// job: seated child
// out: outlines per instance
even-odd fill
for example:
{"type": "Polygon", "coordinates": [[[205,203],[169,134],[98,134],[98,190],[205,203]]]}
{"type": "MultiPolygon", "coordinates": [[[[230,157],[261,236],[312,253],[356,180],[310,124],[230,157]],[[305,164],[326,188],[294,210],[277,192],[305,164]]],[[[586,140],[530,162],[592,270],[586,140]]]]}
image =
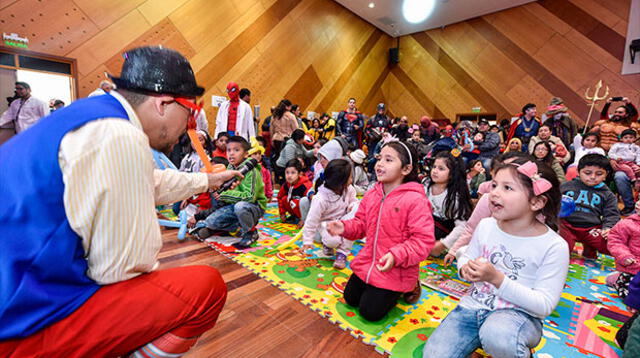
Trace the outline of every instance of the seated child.
{"type": "MultiPolygon", "coordinates": [[[[259,163],[260,167],[260,171],[264,185],[264,189],[265,195],[268,203],[273,196],[273,185],[271,176],[271,172],[269,170],[266,166],[264,161],[268,158],[261,152],[254,152],[250,157],[254,159],[259,163]]],[[[264,147],[264,142],[259,144],[264,147]]],[[[257,138],[258,142],[261,140],[257,138]]]]}
{"type": "Polygon", "coordinates": [[[609,149],[608,154],[609,158],[612,160],[611,164],[615,171],[623,171],[632,182],[635,182],[636,188],[640,187],[640,181],[637,180],[640,174],[640,167],[638,164],[640,161],[640,146],[634,144],[637,134],[635,130],[631,129],[625,129],[621,134],[621,142],[616,143],[609,149]]]}
{"type": "Polygon", "coordinates": [[[612,255],[615,259],[617,271],[606,277],[607,285],[613,288],[617,291],[619,296],[623,299],[627,296],[629,283],[633,277],[640,271],[640,200],[635,205],[636,213],[620,221],[613,227],[609,233],[607,241],[607,247],[612,255]]]}
{"type": "MultiPolygon", "coordinates": [[[[478,224],[482,219],[490,217],[491,213],[489,207],[489,194],[492,185],[491,181],[486,181],[479,186],[478,193],[480,197],[469,219],[465,224],[464,230],[452,246],[448,248],[448,251],[444,259],[445,266],[451,264],[455,258],[459,258],[463,254],[467,247],[478,224]]],[[[495,177],[496,170],[504,163],[511,163],[522,164],[533,159],[529,154],[517,151],[502,153],[495,157],[492,161],[490,170],[492,177],[495,177]]]]}
{"type": "Polygon", "coordinates": [[[263,136],[256,136],[256,140],[259,144],[261,147],[265,148],[265,152],[261,153],[262,155],[261,161],[261,166],[265,167],[270,171],[272,170],[271,165],[270,157],[268,152],[269,144],[263,136]]]}
{"type": "Polygon", "coordinates": [[[408,131],[412,136],[407,140],[407,144],[412,145],[416,151],[419,158],[425,157],[428,153],[428,147],[423,138],[421,137],[420,128],[418,125],[414,124],[408,131]]]}
{"type": "Polygon", "coordinates": [[[369,184],[367,173],[365,172],[363,164],[366,157],[365,152],[359,149],[354,151],[349,154],[349,159],[351,160],[353,167],[353,185],[355,189],[358,196],[364,195],[364,193],[368,190],[369,184]]]}
{"type": "Polygon", "coordinates": [[[301,198],[305,197],[312,185],[311,181],[302,172],[302,165],[298,159],[292,159],[286,164],[285,171],[285,182],[278,192],[278,203],[280,218],[282,222],[292,222],[302,227],[303,222],[301,219],[300,207],[299,202],[301,198]],[[286,216],[288,214],[292,215],[288,220],[286,216]]]}
{"type": "Polygon", "coordinates": [[[314,143],[313,148],[313,152],[315,160],[312,166],[311,165],[311,170],[314,174],[314,180],[316,177],[316,173],[322,172],[323,171],[323,167],[319,159],[318,160],[319,154],[319,152],[323,145],[327,143],[327,139],[321,138],[314,143]]]}
{"type": "Polygon", "coordinates": [[[598,154],[587,154],[581,158],[578,167],[578,177],[570,181],[561,184],[560,189],[563,195],[567,195],[573,199],[576,205],[575,212],[560,220],[560,235],[568,242],[570,251],[574,249],[575,242],[582,242],[584,247],[583,256],[587,258],[596,258],[598,251],[605,254],[609,254],[606,241],[610,229],[620,220],[620,214],[617,205],[617,198],[604,183],[610,169],[609,161],[605,156],[598,154]]]}
{"type": "Polygon", "coordinates": [[[215,144],[215,150],[211,153],[212,157],[220,157],[227,158],[227,155],[226,150],[227,144],[230,138],[229,134],[226,132],[220,132],[217,137],[214,144],[215,144]]]}
{"type": "Polygon", "coordinates": [[[442,151],[436,154],[430,173],[431,182],[427,185],[427,195],[433,209],[432,213],[434,221],[436,243],[430,255],[435,257],[439,256],[448,248],[452,247],[464,229],[465,224],[471,214],[472,209],[471,204],[470,192],[467,184],[463,161],[460,157],[456,157],[448,152],[442,151]]]}
{"type": "MultiPolygon", "coordinates": [[[[204,220],[203,227],[196,231],[196,235],[201,239],[211,236],[212,231],[221,231],[232,232],[239,228],[242,238],[240,242],[234,245],[240,249],[247,248],[258,239],[258,233],[255,227],[259,220],[263,216],[267,203],[264,191],[264,184],[260,172],[260,168],[256,167],[244,175],[244,179],[235,189],[225,191],[219,194],[214,192],[213,196],[216,201],[215,210],[204,220]]],[[[249,142],[241,136],[232,136],[227,144],[227,157],[229,161],[228,169],[236,170],[246,161],[248,156],[247,152],[250,148],[249,142]]],[[[198,223],[197,227],[203,225],[198,223]]]]}
{"type": "MultiPolygon", "coordinates": [[[[211,199],[208,192],[204,192],[193,196],[180,202],[175,203],[173,206],[173,211],[176,215],[182,210],[186,210],[188,220],[192,221],[195,214],[199,211],[206,210],[211,207],[211,199]]],[[[179,170],[185,172],[197,173],[201,171],[204,165],[200,157],[195,150],[195,146],[191,142],[190,150],[183,158],[180,164],[179,170]]],[[[204,131],[197,129],[196,134],[200,143],[203,147],[209,157],[214,149],[208,134],[204,131]]]]}
{"type": "Polygon", "coordinates": [[[467,183],[469,187],[471,198],[478,198],[478,191],[480,184],[486,181],[485,170],[480,160],[473,160],[468,164],[467,168],[467,183]]]}
{"type": "Polygon", "coordinates": [[[323,253],[328,256],[333,256],[335,248],[337,251],[333,267],[339,269],[346,268],[346,260],[354,243],[338,235],[329,234],[321,224],[322,222],[342,219],[349,214],[357,202],[355,190],[352,186],[351,167],[349,161],[342,159],[336,159],[329,162],[324,171],[324,184],[321,179],[316,185],[320,185],[312,201],[303,229],[303,250],[313,249],[313,244],[315,237],[319,236],[323,246],[323,253]]]}
{"type": "Polygon", "coordinates": [[[587,133],[584,137],[580,134],[577,134],[574,138],[573,145],[575,152],[574,158],[574,162],[567,167],[566,177],[567,181],[572,180],[577,176],[577,167],[580,160],[584,155],[593,153],[602,155],[606,155],[604,149],[598,146],[600,138],[597,133],[587,133]]]}
{"type": "Polygon", "coordinates": [[[547,165],[553,169],[560,183],[562,183],[566,181],[565,173],[558,159],[554,157],[552,149],[550,143],[545,141],[537,142],[534,146],[529,145],[532,150],[533,155],[535,159],[538,163],[543,163],[547,165]]]}
{"type": "Polygon", "coordinates": [[[543,320],[552,313],[559,301],[565,284],[569,265],[569,254],[566,242],[553,230],[560,206],[559,182],[549,167],[529,161],[522,165],[506,164],[498,168],[492,183],[493,189],[489,195],[492,217],[484,219],[479,223],[467,250],[458,262],[459,273],[462,278],[473,283],[470,292],[462,297],[456,308],[449,313],[427,340],[423,352],[424,357],[466,358],[480,346],[491,357],[529,357],[531,348],[535,348],[542,338],[543,320]],[[545,224],[536,218],[540,213],[547,219],[545,224]]]}
{"type": "Polygon", "coordinates": [[[375,166],[378,181],[364,196],[353,219],[329,222],[326,227],[331,235],[342,236],[349,240],[355,240],[367,237],[365,245],[351,263],[350,267],[353,272],[344,289],[344,298],[347,304],[358,308],[361,316],[368,321],[378,321],[384,318],[402,296],[410,304],[416,303],[420,297],[419,270],[420,263],[426,258],[434,243],[433,222],[430,205],[424,194],[424,188],[418,181],[418,163],[417,154],[412,146],[396,141],[390,141],[383,146],[375,166]]]}

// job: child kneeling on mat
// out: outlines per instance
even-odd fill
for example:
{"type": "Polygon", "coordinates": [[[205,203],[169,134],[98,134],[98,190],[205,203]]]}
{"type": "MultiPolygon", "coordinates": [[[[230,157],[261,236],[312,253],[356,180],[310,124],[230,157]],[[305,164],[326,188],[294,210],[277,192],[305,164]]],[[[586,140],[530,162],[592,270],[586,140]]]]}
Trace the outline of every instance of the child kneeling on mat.
{"type": "Polygon", "coordinates": [[[419,181],[417,155],[413,147],[397,141],[386,143],[380,153],[375,169],[378,181],[364,196],[353,219],[329,222],[327,228],[331,235],[340,235],[352,241],[367,236],[366,244],[350,264],[353,272],[344,290],[344,298],[347,304],[359,308],[360,315],[365,319],[371,321],[378,321],[384,318],[402,295],[408,303],[416,303],[420,296],[419,265],[428,255],[434,244],[434,228],[431,206],[419,181]]]}
{"type": "Polygon", "coordinates": [[[357,204],[356,192],[352,185],[352,166],[346,159],[336,159],[329,162],[324,172],[324,184],[321,178],[316,183],[318,187],[317,194],[313,197],[303,230],[303,250],[313,249],[313,242],[315,237],[321,239],[324,255],[332,257],[336,248],[336,252],[333,268],[344,269],[346,265],[346,260],[354,243],[338,235],[329,234],[321,224],[325,221],[344,219],[357,204]]]}
{"type": "Polygon", "coordinates": [[[505,164],[498,168],[492,182],[492,190],[488,195],[492,217],[481,220],[474,233],[470,245],[458,262],[459,273],[462,278],[473,283],[469,293],[462,297],[457,307],[449,313],[428,339],[423,351],[424,357],[467,357],[479,347],[492,357],[529,357],[532,349],[542,338],[542,322],[554,309],[559,301],[568,271],[569,252],[567,243],[555,232],[561,197],[557,177],[551,168],[544,164],[529,161],[523,164],[505,164]],[[540,214],[545,217],[545,223],[540,222],[536,217],[540,214]]]}

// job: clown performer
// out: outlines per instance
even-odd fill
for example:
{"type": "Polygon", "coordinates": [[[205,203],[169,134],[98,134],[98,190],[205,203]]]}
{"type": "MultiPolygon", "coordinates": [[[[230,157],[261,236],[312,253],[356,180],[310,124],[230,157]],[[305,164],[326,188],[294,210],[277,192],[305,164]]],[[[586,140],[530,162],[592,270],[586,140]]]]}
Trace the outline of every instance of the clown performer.
{"type": "Polygon", "coordinates": [[[638,131],[640,128],[640,124],[638,124],[638,111],[628,98],[624,97],[621,101],[625,104],[616,107],[612,116],[609,116],[609,109],[614,98],[607,99],[600,116],[600,120],[594,123],[594,125],[591,131],[600,134],[600,146],[606,151],[608,151],[614,143],[618,142],[620,134],[626,129],[630,128],[638,131]]]}
{"type": "Polygon", "coordinates": [[[220,104],[218,111],[216,121],[215,138],[221,132],[227,132],[231,136],[237,135],[244,137],[247,141],[256,136],[251,106],[247,103],[239,98],[239,88],[237,84],[233,82],[229,82],[226,91],[230,99],[220,104]]]}
{"type": "Polygon", "coordinates": [[[84,357],[147,356],[147,351],[161,357],[179,357],[188,351],[203,333],[213,328],[226,300],[226,285],[220,273],[210,266],[189,266],[158,270],[158,257],[163,241],[156,214],[156,205],[170,204],[208,190],[215,190],[240,173],[234,170],[217,173],[187,173],[174,170],[155,170],[151,149],[168,153],[187,128],[195,128],[196,98],[204,93],[204,88],[198,86],[189,61],[176,51],[161,47],[141,47],[126,51],[120,77],[110,77],[119,88],[107,94],[78,100],[42,119],[28,130],[13,137],[0,148],[0,196],[4,204],[0,207],[0,270],[2,274],[0,296],[0,357],[84,357]]]}

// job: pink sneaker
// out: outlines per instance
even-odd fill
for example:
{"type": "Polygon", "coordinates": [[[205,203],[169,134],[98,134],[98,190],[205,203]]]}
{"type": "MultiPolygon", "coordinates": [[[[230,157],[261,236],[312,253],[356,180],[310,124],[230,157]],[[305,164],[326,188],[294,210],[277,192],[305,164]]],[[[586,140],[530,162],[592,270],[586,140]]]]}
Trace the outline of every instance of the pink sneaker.
{"type": "Polygon", "coordinates": [[[616,281],[617,281],[620,275],[620,273],[619,272],[615,272],[606,276],[605,281],[607,286],[611,288],[615,288],[616,281]]]}

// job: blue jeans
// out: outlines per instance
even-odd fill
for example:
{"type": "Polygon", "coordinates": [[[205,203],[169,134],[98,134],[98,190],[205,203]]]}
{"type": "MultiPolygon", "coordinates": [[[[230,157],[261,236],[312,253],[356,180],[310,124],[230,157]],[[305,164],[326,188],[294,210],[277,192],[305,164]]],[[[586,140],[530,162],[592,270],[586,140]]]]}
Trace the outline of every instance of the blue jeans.
{"type": "Polygon", "coordinates": [[[219,208],[210,214],[205,220],[206,227],[212,230],[225,231],[233,231],[240,227],[242,237],[250,237],[250,233],[255,230],[255,227],[261,217],[263,216],[264,212],[258,204],[257,204],[242,201],[237,203],[224,206],[219,208]]]}
{"type": "Polygon", "coordinates": [[[538,344],[542,335],[542,321],[521,311],[512,309],[504,309],[492,311],[486,310],[473,310],[464,308],[458,305],[443,321],[429,337],[423,351],[423,358],[445,357],[450,358],[465,358],[481,346],[491,357],[530,357],[530,349],[538,344]]]}
{"type": "Polygon", "coordinates": [[[614,180],[616,184],[617,190],[621,197],[625,208],[634,208],[634,199],[633,195],[632,184],[629,178],[624,172],[619,171],[614,173],[614,180]]]}

